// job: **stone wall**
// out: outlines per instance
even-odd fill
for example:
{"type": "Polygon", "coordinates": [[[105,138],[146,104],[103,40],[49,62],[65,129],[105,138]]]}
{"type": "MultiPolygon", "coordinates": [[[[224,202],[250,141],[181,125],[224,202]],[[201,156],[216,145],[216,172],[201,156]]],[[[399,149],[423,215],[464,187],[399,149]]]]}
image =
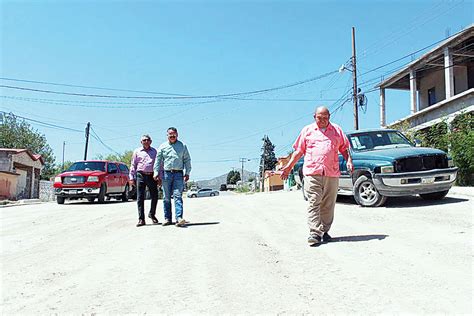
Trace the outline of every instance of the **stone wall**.
{"type": "Polygon", "coordinates": [[[55,200],[54,192],[53,183],[52,181],[40,180],[40,188],[39,197],[41,201],[51,201],[55,200]]]}

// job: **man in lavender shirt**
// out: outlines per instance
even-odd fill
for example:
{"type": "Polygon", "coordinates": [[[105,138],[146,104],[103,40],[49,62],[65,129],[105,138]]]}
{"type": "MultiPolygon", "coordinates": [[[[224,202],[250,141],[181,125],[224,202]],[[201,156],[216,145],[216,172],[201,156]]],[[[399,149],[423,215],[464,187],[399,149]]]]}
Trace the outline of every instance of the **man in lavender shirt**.
{"type": "Polygon", "coordinates": [[[142,147],[138,148],[133,152],[129,176],[131,185],[135,185],[137,189],[137,200],[139,220],[136,226],[139,227],[146,224],[144,214],[144,204],[146,187],[148,187],[151,197],[151,205],[148,217],[152,219],[153,224],[159,224],[158,220],[155,215],[158,199],[158,194],[157,183],[153,177],[153,168],[157,153],[156,149],[151,146],[152,140],[150,136],[145,134],[141,138],[142,147]]]}

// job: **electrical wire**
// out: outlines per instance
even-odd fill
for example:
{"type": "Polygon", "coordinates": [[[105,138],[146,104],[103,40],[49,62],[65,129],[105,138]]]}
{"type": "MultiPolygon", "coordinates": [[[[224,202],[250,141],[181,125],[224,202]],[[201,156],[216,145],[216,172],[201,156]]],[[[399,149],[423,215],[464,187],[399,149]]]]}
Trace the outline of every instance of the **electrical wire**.
{"type": "Polygon", "coordinates": [[[37,89],[16,86],[4,85],[0,85],[1,88],[12,89],[28,91],[54,94],[63,95],[67,95],[83,97],[109,98],[120,99],[169,99],[173,100],[198,99],[208,99],[228,97],[235,97],[237,96],[254,95],[274,91],[285,89],[296,86],[322,79],[331,75],[337,72],[339,72],[336,70],[318,76],[296,82],[272,88],[250,91],[246,92],[232,93],[213,95],[187,96],[129,96],[107,95],[91,94],[81,93],[63,92],[51,90],[37,89]]]}

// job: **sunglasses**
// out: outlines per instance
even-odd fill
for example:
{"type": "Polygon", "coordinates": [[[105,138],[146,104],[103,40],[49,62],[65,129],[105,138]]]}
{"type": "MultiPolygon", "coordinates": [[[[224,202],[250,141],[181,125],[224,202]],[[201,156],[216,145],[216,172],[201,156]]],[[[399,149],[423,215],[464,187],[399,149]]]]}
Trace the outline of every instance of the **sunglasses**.
{"type": "Polygon", "coordinates": [[[142,139],[143,142],[149,142],[152,140],[148,139],[142,139]]]}

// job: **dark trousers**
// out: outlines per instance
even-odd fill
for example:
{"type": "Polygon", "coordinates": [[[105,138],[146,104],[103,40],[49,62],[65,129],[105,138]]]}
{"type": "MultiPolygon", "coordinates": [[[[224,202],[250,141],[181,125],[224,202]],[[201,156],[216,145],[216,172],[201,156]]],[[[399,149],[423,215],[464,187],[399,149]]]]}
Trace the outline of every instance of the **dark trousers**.
{"type": "Polygon", "coordinates": [[[155,180],[153,179],[153,175],[148,175],[137,173],[136,186],[137,184],[137,199],[138,211],[139,219],[145,220],[144,213],[144,206],[146,187],[148,187],[150,193],[151,199],[151,205],[149,215],[155,216],[158,199],[158,193],[157,184],[155,180]]]}

